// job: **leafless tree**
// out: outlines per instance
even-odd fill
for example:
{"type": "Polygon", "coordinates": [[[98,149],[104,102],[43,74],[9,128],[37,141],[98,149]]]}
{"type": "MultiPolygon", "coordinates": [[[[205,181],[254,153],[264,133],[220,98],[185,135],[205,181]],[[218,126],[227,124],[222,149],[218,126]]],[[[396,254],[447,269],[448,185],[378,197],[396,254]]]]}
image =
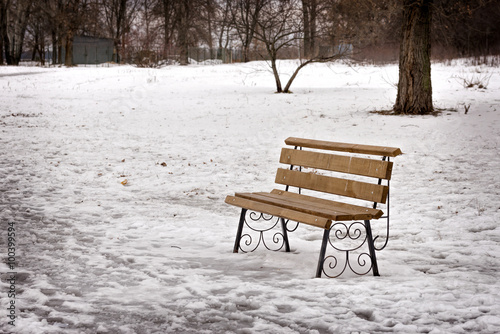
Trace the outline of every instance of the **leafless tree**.
{"type": "MultiPolygon", "coordinates": [[[[64,62],[71,65],[73,36],[81,34],[111,38],[115,40],[116,61],[123,59],[130,46],[150,52],[177,46],[182,64],[188,63],[188,47],[204,45],[224,49],[230,46],[241,46],[243,61],[255,60],[253,52],[263,47],[263,53],[272,65],[272,57],[283,58],[284,50],[292,46],[301,48],[293,56],[301,58],[301,65],[310,61],[318,61],[326,56],[333,56],[330,51],[346,45],[352,45],[355,53],[372,60],[384,53],[396,59],[399,34],[395,33],[403,24],[403,9],[411,3],[415,5],[424,4],[424,0],[407,1],[391,0],[168,0],[0,0],[0,49],[0,64],[4,61],[4,54],[8,64],[15,64],[19,61],[22,48],[33,50],[42,61],[46,44],[52,44],[53,61],[62,63],[63,50],[67,50],[64,62]],[[274,9],[283,11],[273,16],[274,9]]],[[[470,56],[500,53],[500,0],[433,0],[431,7],[433,14],[431,42],[453,55],[470,56]]],[[[406,20],[404,24],[413,24],[406,20]]]]}
{"type": "Polygon", "coordinates": [[[208,45],[213,44],[215,17],[215,4],[213,0],[162,0],[162,4],[161,8],[164,31],[164,48],[166,53],[174,44],[178,53],[179,63],[186,66],[189,62],[188,55],[189,47],[195,45],[200,41],[204,41],[208,45]]]}
{"type": "Polygon", "coordinates": [[[317,0],[302,0],[303,27],[303,31],[304,57],[312,57],[316,50],[317,27],[318,5],[317,0]]]}
{"type": "Polygon", "coordinates": [[[471,56],[486,55],[500,51],[500,6],[500,0],[436,0],[434,8],[433,29],[434,41],[439,45],[461,56],[471,56]]]}
{"type": "Polygon", "coordinates": [[[50,24],[45,14],[43,9],[39,8],[45,4],[42,2],[35,2],[33,6],[31,19],[29,21],[27,29],[27,37],[25,38],[27,45],[31,45],[32,55],[32,59],[33,61],[38,59],[42,65],[45,65],[46,37],[48,35],[50,24]]]}
{"type": "Polygon", "coordinates": [[[213,51],[216,28],[217,23],[216,18],[216,10],[217,12],[216,2],[213,0],[201,0],[199,4],[201,9],[199,13],[199,24],[195,25],[195,29],[200,40],[204,42],[209,48],[211,53],[209,57],[213,58],[213,51]]]}
{"type": "Polygon", "coordinates": [[[261,54],[262,58],[268,60],[275,79],[278,93],[288,92],[288,86],[283,89],[277,65],[278,54],[281,50],[289,46],[296,45],[302,31],[302,21],[300,9],[297,6],[297,0],[288,1],[286,0],[268,0],[261,9],[261,14],[256,22],[255,39],[263,44],[265,52],[261,54]]]}
{"type": "Polygon", "coordinates": [[[67,66],[73,66],[73,45],[74,37],[82,21],[81,19],[82,9],[83,5],[85,5],[85,0],[67,0],[63,1],[61,11],[62,16],[63,30],[63,37],[65,49],[65,55],[64,64],[67,66]]]}
{"type": "Polygon", "coordinates": [[[167,54],[169,49],[172,47],[174,39],[175,27],[175,8],[174,4],[172,0],[162,0],[161,5],[162,3],[161,11],[163,19],[164,37],[164,53],[167,54]]]}
{"type": "Polygon", "coordinates": [[[399,75],[398,92],[394,110],[395,114],[425,114],[433,112],[431,74],[431,64],[430,60],[431,50],[431,35],[430,35],[432,11],[432,4],[433,0],[404,0],[403,5],[403,21],[401,47],[399,65],[399,75]]]}
{"type": "Polygon", "coordinates": [[[231,2],[231,11],[233,26],[239,41],[241,44],[243,55],[243,61],[247,63],[250,59],[250,49],[255,33],[256,27],[260,19],[260,15],[263,7],[270,4],[271,0],[235,0],[231,2]]]}
{"type": "Polygon", "coordinates": [[[176,14],[177,36],[177,45],[179,49],[179,61],[181,65],[188,65],[189,61],[188,57],[189,39],[189,31],[191,27],[193,14],[193,1],[187,0],[179,0],[176,7],[176,14]]]}
{"type": "Polygon", "coordinates": [[[10,0],[0,0],[0,65],[4,65],[4,56],[3,58],[4,50],[4,41],[6,37],[7,31],[7,17],[8,9],[10,5],[10,0]]]}
{"type": "Polygon", "coordinates": [[[122,55],[123,35],[129,32],[134,17],[139,5],[139,0],[102,0],[102,7],[104,15],[106,28],[109,36],[114,39],[114,45],[116,52],[114,60],[118,63],[122,61],[122,55]]]}
{"type": "Polygon", "coordinates": [[[282,51],[287,48],[292,47],[296,48],[304,42],[304,25],[303,13],[298,3],[299,0],[269,0],[263,8],[255,30],[255,39],[264,45],[265,52],[261,57],[267,60],[271,68],[276,83],[277,93],[289,93],[291,85],[297,76],[300,70],[309,64],[321,62],[329,62],[346,56],[349,50],[342,48],[331,48],[326,52],[311,53],[308,57],[299,57],[299,63],[283,88],[277,64],[277,61],[282,51]]]}
{"type": "Polygon", "coordinates": [[[217,0],[216,3],[216,20],[215,33],[217,37],[218,46],[219,50],[225,50],[228,48],[231,37],[230,34],[232,28],[231,21],[231,11],[230,0],[217,0]]]}
{"type": "Polygon", "coordinates": [[[2,35],[6,61],[8,65],[18,65],[21,59],[23,45],[26,31],[31,14],[31,10],[33,6],[33,0],[0,0],[0,31],[2,35]]]}
{"type": "Polygon", "coordinates": [[[401,26],[400,19],[402,13],[402,9],[401,1],[397,0],[329,0],[325,10],[328,21],[323,20],[323,24],[320,28],[323,34],[329,38],[331,44],[349,44],[353,45],[355,52],[354,56],[360,58],[370,57],[374,58],[378,57],[373,53],[388,53],[384,50],[390,48],[395,49],[395,45],[399,42],[399,31],[401,26]]]}

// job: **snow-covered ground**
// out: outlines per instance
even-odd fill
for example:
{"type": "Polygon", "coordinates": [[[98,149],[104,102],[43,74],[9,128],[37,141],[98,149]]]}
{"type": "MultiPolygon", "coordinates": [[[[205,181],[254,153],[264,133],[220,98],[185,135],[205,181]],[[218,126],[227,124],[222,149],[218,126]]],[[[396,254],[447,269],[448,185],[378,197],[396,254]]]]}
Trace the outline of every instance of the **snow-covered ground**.
{"type": "MultiPolygon", "coordinates": [[[[126,66],[103,68],[72,68],[0,67],[0,250],[2,257],[0,332],[5,333],[496,333],[500,332],[500,68],[433,64],[432,70],[435,107],[446,110],[436,116],[414,117],[386,116],[370,112],[390,109],[396,97],[397,66],[312,65],[303,69],[292,88],[293,94],[274,94],[274,80],[263,63],[142,69],[126,66]],[[239,209],[225,204],[224,197],[237,191],[272,190],[280,150],[288,136],[400,147],[405,155],[395,158],[391,195],[391,237],[387,248],[378,254],[381,277],[346,275],[336,279],[313,279],[322,235],[319,229],[303,226],[290,235],[292,253],[259,251],[248,254],[232,254],[239,209]],[[8,267],[7,237],[9,224],[16,229],[14,270],[8,267]],[[460,78],[489,78],[487,89],[464,88],[460,78]],[[10,272],[16,271],[15,300],[8,295],[10,272]],[[15,327],[8,324],[9,302],[15,301],[15,327]]],[[[291,62],[283,62],[282,72],[291,72],[291,62]]]]}

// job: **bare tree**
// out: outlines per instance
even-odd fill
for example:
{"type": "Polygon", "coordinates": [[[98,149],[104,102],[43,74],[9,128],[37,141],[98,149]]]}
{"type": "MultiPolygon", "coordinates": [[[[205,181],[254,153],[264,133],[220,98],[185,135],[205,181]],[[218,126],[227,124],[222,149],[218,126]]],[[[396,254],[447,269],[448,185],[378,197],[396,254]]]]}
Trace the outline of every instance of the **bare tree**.
{"type": "Polygon", "coordinates": [[[349,44],[353,46],[354,57],[377,59],[386,59],[390,56],[397,58],[397,46],[400,34],[396,33],[400,30],[401,5],[399,0],[329,0],[325,6],[327,21],[323,20],[320,30],[327,36],[331,44],[349,44]]]}
{"type": "Polygon", "coordinates": [[[116,51],[114,60],[118,63],[120,63],[122,59],[122,55],[123,35],[130,31],[130,27],[139,4],[139,0],[102,0],[102,6],[104,14],[105,22],[108,34],[114,41],[114,46],[116,51]]]}
{"type": "Polygon", "coordinates": [[[189,61],[188,57],[189,39],[189,31],[192,23],[191,21],[193,13],[193,5],[192,1],[188,0],[179,0],[176,7],[177,36],[177,45],[179,49],[179,61],[181,65],[188,65],[189,61]]]}
{"type": "Polygon", "coordinates": [[[80,5],[83,0],[67,0],[63,5],[62,10],[63,34],[64,38],[65,54],[64,64],[67,66],[73,66],[73,45],[74,37],[77,31],[78,27],[81,22],[80,18],[81,10],[80,5]]]}
{"type": "Polygon", "coordinates": [[[284,48],[296,44],[299,37],[302,31],[300,10],[297,6],[297,1],[268,0],[262,8],[262,12],[257,21],[255,32],[255,38],[263,44],[265,48],[265,53],[261,54],[262,58],[268,60],[274,76],[278,93],[288,92],[288,89],[283,90],[281,81],[277,65],[278,54],[284,48]]]}
{"type": "Polygon", "coordinates": [[[215,25],[217,24],[216,19],[216,4],[214,0],[201,0],[200,5],[201,9],[199,19],[200,24],[196,25],[197,35],[201,37],[199,38],[207,44],[211,52],[210,57],[213,58],[213,52],[215,32],[216,30],[215,25]]]}
{"type": "Polygon", "coordinates": [[[33,0],[1,0],[0,9],[0,24],[6,61],[8,65],[18,65],[21,59],[23,44],[33,4],[33,0]]]}
{"type": "Polygon", "coordinates": [[[257,25],[259,21],[261,12],[264,6],[272,0],[235,0],[231,2],[231,10],[233,26],[235,30],[242,47],[243,53],[243,61],[247,63],[250,59],[250,47],[252,43],[257,25]]]}
{"type": "Polygon", "coordinates": [[[171,45],[175,45],[178,52],[180,65],[188,65],[189,61],[189,47],[195,45],[200,41],[203,41],[210,46],[213,42],[213,32],[215,8],[215,3],[211,0],[169,0],[171,1],[162,0],[162,13],[164,32],[164,47],[166,52],[171,45]]]}
{"type": "Polygon", "coordinates": [[[298,5],[298,0],[269,0],[263,8],[255,30],[255,39],[262,43],[265,48],[265,54],[262,54],[262,58],[267,60],[272,71],[276,83],[277,93],[289,93],[292,84],[301,69],[311,63],[326,62],[332,61],[344,57],[349,51],[343,48],[332,48],[326,53],[311,53],[309,57],[299,58],[299,63],[283,88],[277,64],[281,52],[289,47],[296,48],[304,41],[302,9],[298,5]]]}
{"type": "Polygon", "coordinates": [[[230,32],[232,28],[231,21],[231,11],[230,0],[220,0],[216,2],[216,13],[217,17],[216,21],[215,32],[217,36],[218,47],[220,51],[227,50],[230,40],[230,32]]]}
{"type": "Polygon", "coordinates": [[[61,0],[41,0],[36,7],[37,14],[45,20],[45,26],[46,32],[50,37],[52,45],[52,64],[62,63],[61,54],[62,56],[62,42],[63,20],[62,10],[63,4],[61,0]]]}
{"type": "Polygon", "coordinates": [[[404,0],[402,36],[399,65],[399,75],[398,92],[394,110],[395,114],[425,114],[433,112],[431,74],[431,64],[430,60],[431,46],[430,34],[432,10],[432,0],[404,0]]]}
{"type": "Polygon", "coordinates": [[[51,30],[49,30],[49,24],[46,16],[44,12],[41,7],[44,5],[43,2],[36,2],[33,7],[31,20],[29,21],[27,29],[28,35],[27,40],[27,44],[32,46],[32,61],[39,60],[41,65],[45,65],[46,38],[47,32],[51,30]]]}
{"type": "Polygon", "coordinates": [[[0,65],[4,65],[4,40],[6,39],[7,31],[7,18],[8,8],[10,5],[10,0],[0,0],[0,65]]]}
{"type": "Polygon", "coordinates": [[[316,50],[317,19],[318,11],[318,7],[317,0],[302,0],[303,26],[303,30],[304,38],[303,42],[304,44],[304,57],[312,57],[316,50]]]}
{"type": "Polygon", "coordinates": [[[500,4],[499,0],[436,0],[433,21],[433,29],[434,41],[447,49],[448,53],[453,52],[452,55],[467,56],[472,56],[485,55],[493,53],[498,53],[500,49],[500,13],[500,4]]]}
{"type": "Polygon", "coordinates": [[[93,0],[42,0],[44,2],[37,7],[44,12],[48,22],[50,22],[49,26],[53,47],[53,59],[62,64],[62,55],[64,49],[64,64],[67,66],[73,66],[73,42],[75,35],[81,33],[102,31],[99,22],[98,8],[93,0]]]}
{"type": "Polygon", "coordinates": [[[168,55],[168,51],[173,43],[174,36],[175,30],[175,8],[174,4],[172,0],[162,0],[162,9],[161,7],[163,20],[164,36],[164,53],[168,55]]]}

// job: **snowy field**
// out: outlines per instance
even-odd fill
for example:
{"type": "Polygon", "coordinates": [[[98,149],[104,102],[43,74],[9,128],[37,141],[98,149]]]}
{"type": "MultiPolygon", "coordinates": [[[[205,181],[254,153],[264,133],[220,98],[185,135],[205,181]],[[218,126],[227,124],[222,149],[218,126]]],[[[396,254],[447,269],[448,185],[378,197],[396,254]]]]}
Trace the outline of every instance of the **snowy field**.
{"type": "MultiPolygon", "coordinates": [[[[0,67],[0,210],[1,290],[0,333],[481,333],[500,333],[500,68],[433,64],[432,71],[435,107],[445,110],[437,116],[413,117],[386,116],[371,112],[390,109],[395,100],[398,69],[396,65],[380,66],[314,65],[304,68],[292,86],[293,94],[274,94],[274,80],[263,63],[142,69],[127,66],[72,68],[0,67]],[[224,203],[224,197],[237,191],[267,191],[273,189],[280,150],[288,136],[399,147],[405,154],[395,159],[391,195],[391,237],[387,248],[378,254],[381,277],[346,275],[336,279],[314,278],[322,231],[305,225],[290,235],[292,253],[259,251],[248,254],[232,254],[239,210],[224,203]],[[9,224],[16,229],[15,260],[15,327],[8,324],[9,295],[7,238],[9,224]],[[477,77],[489,82],[487,89],[464,88],[461,79],[477,77]]],[[[281,65],[284,75],[292,70],[290,61],[281,65]]]]}

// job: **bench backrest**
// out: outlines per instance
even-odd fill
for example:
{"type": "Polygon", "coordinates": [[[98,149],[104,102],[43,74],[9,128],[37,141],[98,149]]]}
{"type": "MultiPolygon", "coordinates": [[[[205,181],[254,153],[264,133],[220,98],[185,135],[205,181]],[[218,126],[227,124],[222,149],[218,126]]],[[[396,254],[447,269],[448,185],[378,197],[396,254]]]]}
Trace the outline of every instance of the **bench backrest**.
{"type": "MultiPolygon", "coordinates": [[[[380,180],[390,180],[391,176],[393,163],[389,161],[373,159],[349,155],[343,155],[312,151],[283,148],[280,157],[280,162],[288,165],[318,169],[346,174],[362,176],[377,179],[376,183],[367,182],[345,178],[341,178],[288,169],[278,168],[275,182],[279,184],[312,190],[379,203],[386,203],[389,187],[381,184],[380,180]]],[[[284,143],[297,147],[344,152],[356,154],[375,155],[386,157],[393,157],[402,154],[400,149],[396,148],[366,145],[361,145],[331,142],[289,137],[284,143]]]]}

